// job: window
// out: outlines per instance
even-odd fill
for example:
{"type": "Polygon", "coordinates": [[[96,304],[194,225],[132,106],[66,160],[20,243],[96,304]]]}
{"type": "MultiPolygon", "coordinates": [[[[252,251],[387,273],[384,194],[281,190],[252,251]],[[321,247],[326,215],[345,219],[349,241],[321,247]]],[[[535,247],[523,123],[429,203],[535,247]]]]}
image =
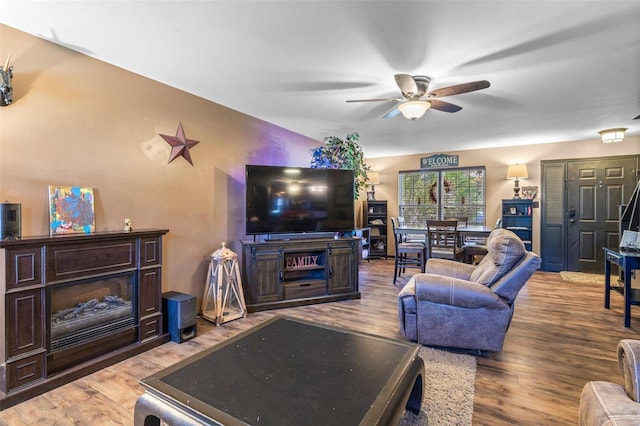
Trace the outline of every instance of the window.
{"type": "Polygon", "coordinates": [[[484,167],[475,167],[471,168],[458,168],[452,169],[399,171],[399,205],[399,216],[403,216],[408,226],[424,226],[427,219],[445,219],[451,217],[461,218],[465,216],[468,220],[468,225],[485,225],[486,217],[485,177],[486,173],[484,167]]]}

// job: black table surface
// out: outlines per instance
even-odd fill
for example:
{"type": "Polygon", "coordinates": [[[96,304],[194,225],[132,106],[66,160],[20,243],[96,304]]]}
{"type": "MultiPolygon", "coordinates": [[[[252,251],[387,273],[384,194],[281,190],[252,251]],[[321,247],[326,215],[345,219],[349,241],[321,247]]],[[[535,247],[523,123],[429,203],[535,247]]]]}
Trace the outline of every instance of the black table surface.
{"type": "Polygon", "coordinates": [[[227,424],[241,423],[270,425],[339,424],[361,424],[370,415],[383,410],[401,377],[417,355],[419,346],[412,343],[332,327],[282,316],[277,316],[233,338],[182,361],[143,380],[142,384],[149,392],[227,424]]]}
{"type": "Polygon", "coordinates": [[[625,256],[636,257],[640,257],[640,250],[627,248],[621,248],[617,246],[611,246],[609,247],[602,247],[606,250],[604,251],[609,251],[621,254],[624,254],[625,256]]]}

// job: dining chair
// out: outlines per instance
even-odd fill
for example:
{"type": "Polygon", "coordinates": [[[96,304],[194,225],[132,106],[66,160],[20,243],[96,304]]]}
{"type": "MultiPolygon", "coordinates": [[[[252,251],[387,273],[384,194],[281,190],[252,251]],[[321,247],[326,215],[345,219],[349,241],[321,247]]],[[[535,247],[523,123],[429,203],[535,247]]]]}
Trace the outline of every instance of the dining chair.
{"type": "Polygon", "coordinates": [[[394,285],[399,277],[406,271],[406,268],[419,268],[420,272],[424,272],[425,268],[427,254],[426,243],[423,241],[407,241],[406,234],[397,232],[399,225],[397,218],[391,217],[392,228],[395,241],[395,254],[394,277],[393,281],[394,285]]]}
{"type": "Polygon", "coordinates": [[[444,217],[444,220],[455,220],[458,222],[458,226],[465,226],[465,228],[468,224],[468,217],[457,216],[455,217],[444,217]]]}
{"type": "Polygon", "coordinates": [[[457,220],[427,220],[427,230],[428,254],[429,258],[440,258],[454,260],[461,260],[464,252],[460,246],[457,228],[458,224],[457,220]]]}
{"type": "MultiPolygon", "coordinates": [[[[426,238],[424,234],[422,233],[418,233],[420,234],[403,234],[403,242],[419,242],[425,244],[426,244],[426,238]]],[[[398,216],[397,219],[399,227],[406,227],[407,225],[404,216],[398,216]]]]}
{"type": "MultiPolygon", "coordinates": [[[[468,226],[468,217],[462,216],[450,217],[446,217],[446,216],[442,219],[445,220],[453,220],[457,221],[457,228],[464,227],[468,226]]],[[[462,247],[466,244],[468,239],[474,237],[465,237],[464,235],[460,234],[458,236],[459,240],[458,247],[462,247]]]]}
{"type": "MultiPolygon", "coordinates": [[[[486,237],[480,238],[476,237],[476,241],[472,240],[465,241],[461,248],[464,250],[464,262],[470,264],[477,264],[488,252],[488,248],[486,244],[486,237]]],[[[502,227],[502,220],[500,217],[495,224],[494,229],[498,229],[502,227]]]]}

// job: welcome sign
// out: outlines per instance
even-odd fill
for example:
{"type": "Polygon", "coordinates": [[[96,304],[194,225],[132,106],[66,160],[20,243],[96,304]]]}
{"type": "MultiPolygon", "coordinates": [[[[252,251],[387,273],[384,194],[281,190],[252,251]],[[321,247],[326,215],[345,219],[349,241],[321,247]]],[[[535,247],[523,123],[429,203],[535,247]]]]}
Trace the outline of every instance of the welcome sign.
{"type": "Polygon", "coordinates": [[[420,159],[420,168],[431,168],[454,167],[458,167],[458,162],[459,156],[457,155],[436,154],[429,157],[424,157],[420,159]]]}

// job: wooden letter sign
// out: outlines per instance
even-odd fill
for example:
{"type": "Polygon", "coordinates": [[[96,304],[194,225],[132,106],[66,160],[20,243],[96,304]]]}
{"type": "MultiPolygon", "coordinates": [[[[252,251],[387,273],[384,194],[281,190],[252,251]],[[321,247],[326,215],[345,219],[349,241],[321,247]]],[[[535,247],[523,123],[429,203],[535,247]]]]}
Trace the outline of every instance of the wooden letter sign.
{"type": "Polygon", "coordinates": [[[295,269],[309,267],[318,265],[318,256],[304,255],[306,256],[301,256],[291,257],[285,258],[286,262],[285,269],[295,269]]]}

